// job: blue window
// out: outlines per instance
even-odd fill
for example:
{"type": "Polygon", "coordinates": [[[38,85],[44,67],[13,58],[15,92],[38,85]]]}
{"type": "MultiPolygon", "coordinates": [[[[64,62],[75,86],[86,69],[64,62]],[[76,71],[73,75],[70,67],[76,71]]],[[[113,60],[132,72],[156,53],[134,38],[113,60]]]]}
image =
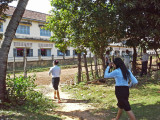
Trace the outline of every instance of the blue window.
{"type": "Polygon", "coordinates": [[[38,49],[38,56],[51,56],[51,49],[38,49]]]}
{"type": "Polygon", "coordinates": [[[30,26],[20,25],[19,25],[17,29],[16,33],[23,34],[30,34],[30,26]]]}
{"type": "Polygon", "coordinates": [[[66,50],[65,52],[66,56],[70,56],[70,50],[66,50]]]}
{"type": "Polygon", "coordinates": [[[0,23],[0,32],[3,32],[3,25],[4,24],[0,23]]]}
{"type": "MultiPolygon", "coordinates": [[[[17,57],[23,57],[25,54],[25,49],[23,48],[14,48],[13,51],[13,55],[17,57]]],[[[28,57],[32,57],[33,55],[33,49],[26,49],[27,54],[25,55],[28,57]]]]}
{"type": "Polygon", "coordinates": [[[50,37],[51,36],[51,32],[48,30],[47,30],[40,28],[40,36],[49,36],[50,37]]]}
{"type": "MultiPolygon", "coordinates": [[[[59,50],[57,50],[57,56],[63,56],[64,54],[64,53],[59,50]]],[[[70,50],[66,50],[65,53],[65,56],[70,56],[70,50]]]]}
{"type": "Polygon", "coordinates": [[[57,50],[57,56],[63,56],[65,54],[59,50],[57,50]]]}

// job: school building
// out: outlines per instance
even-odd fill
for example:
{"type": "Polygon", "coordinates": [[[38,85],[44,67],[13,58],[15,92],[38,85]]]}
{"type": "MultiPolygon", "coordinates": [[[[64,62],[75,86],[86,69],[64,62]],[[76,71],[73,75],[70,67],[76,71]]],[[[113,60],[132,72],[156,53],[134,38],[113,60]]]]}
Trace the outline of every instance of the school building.
{"type": "MultiPolygon", "coordinates": [[[[26,50],[27,60],[29,61],[38,60],[40,55],[43,60],[51,59],[51,58],[54,54],[54,58],[57,59],[62,59],[63,57],[63,53],[55,47],[55,43],[49,41],[50,37],[53,34],[48,30],[42,29],[42,28],[46,22],[46,17],[49,15],[47,14],[29,10],[25,10],[25,12],[20,23],[18,27],[14,38],[12,42],[8,56],[8,62],[12,62],[15,55],[16,59],[17,60],[22,61],[25,53],[25,48],[26,50]]],[[[3,20],[4,19],[0,19],[1,24],[0,29],[0,34],[4,34],[5,31],[13,13],[15,9],[15,7],[10,6],[8,10],[6,11],[7,17],[7,19],[3,20]]],[[[117,54],[122,55],[123,51],[124,53],[126,49],[129,49],[130,51],[134,50],[131,48],[127,48],[123,47],[118,43],[117,45],[113,43],[111,46],[113,49],[112,55],[113,54],[117,54]]],[[[69,48],[65,51],[65,58],[71,58],[76,55],[75,49],[71,47],[67,47],[69,48]]],[[[90,55],[90,51],[88,49],[87,53],[88,57],[90,55]]],[[[0,45],[2,41],[0,38],[0,45]]]]}
{"type": "MultiPolygon", "coordinates": [[[[15,54],[16,59],[22,60],[25,52],[25,47],[26,49],[27,59],[30,60],[37,60],[40,55],[44,60],[49,58],[50,59],[53,54],[55,58],[59,59],[63,58],[63,53],[55,47],[55,43],[49,41],[50,37],[53,34],[48,30],[42,29],[42,28],[46,22],[46,16],[47,18],[48,14],[46,14],[29,10],[25,10],[25,12],[20,23],[18,27],[14,38],[12,42],[8,56],[8,61],[12,61],[15,54]]],[[[4,34],[8,24],[15,9],[15,7],[11,7],[10,5],[9,10],[6,11],[7,17],[7,19],[3,20],[4,19],[0,19],[1,24],[0,29],[0,34],[4,34]]],[[[77,54],[74,49],[75,48],[69,47],[68,48],[65,52],[65,58],[74,57],[72,56],[77,54]]],[[[0,45],[2,41],[0,38],[0,45]]]]}

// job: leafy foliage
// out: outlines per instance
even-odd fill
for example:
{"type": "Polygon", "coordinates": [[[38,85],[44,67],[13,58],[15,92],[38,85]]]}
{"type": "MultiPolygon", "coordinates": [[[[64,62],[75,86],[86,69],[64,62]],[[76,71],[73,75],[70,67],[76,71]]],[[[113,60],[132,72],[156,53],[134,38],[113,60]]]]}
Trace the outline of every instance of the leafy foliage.
{"type": "Polygon", "coordinates": [[[34,83],[36,79],[36,78],[35,74],[34,76],[30,76],[26,78],[24,76],[14,77],[16,78],[11,78],[9,74],[7,77],[7,81],[6,82],[8,90],[6,91],[8,91],[8,95],[10,99],[15,100],[25,100],[28,92],[33,91],[33,90],[36,86],[34,83]]]}
{"type": "Polygon", "coordinates": [[[5,17],[4,11],[5,12],[8,8],[8,4],[12,2],[14,0],[1,0],[0,7],[0,16],[1,18],[5,17]]]}
{"type": "Polygon", "coordinates": [[[29,76],[26,78],[22,76],[16,77],[13,80],[8,74],[7,80],[7,84],[8,98],[10,102],[9,106],[12,105],[16,106],[23,105],[23,108],[31,112],[37,112],[49,111],[51,108],[56,107],[51,100],[48,99],[43,96],[43,94],[34,90],[36,86],[34,83],[36,79],[36,76],[29,76]]]}

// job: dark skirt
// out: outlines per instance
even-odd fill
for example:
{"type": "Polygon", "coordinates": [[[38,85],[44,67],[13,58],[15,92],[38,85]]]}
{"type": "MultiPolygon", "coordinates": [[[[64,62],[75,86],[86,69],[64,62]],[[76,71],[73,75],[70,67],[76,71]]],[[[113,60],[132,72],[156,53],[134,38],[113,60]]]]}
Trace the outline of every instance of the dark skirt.
{"type": "Polygon", "coordinates": [[[52,78],[52,84],[54,89],[57,90],[58,90],[58,87],[60,79],[59,77],[55,77],[57,78],[52,78]]]}
{"type": "Polygon", "coordinates": [[[129,87],[127,86],[115,86],[115,94],[117,98],[118,101],[117,105],[120,109],[124,109],[126,111],[130,111],[131,109],[128,99],[129,97],[129,87]]]}

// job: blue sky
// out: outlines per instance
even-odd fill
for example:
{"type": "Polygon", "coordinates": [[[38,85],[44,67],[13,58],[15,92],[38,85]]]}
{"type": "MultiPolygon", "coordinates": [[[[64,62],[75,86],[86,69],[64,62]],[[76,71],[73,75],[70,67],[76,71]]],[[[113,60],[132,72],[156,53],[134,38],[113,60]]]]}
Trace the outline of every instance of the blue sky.
{"type": "MultiPolygon", "coordinates": [[[[29,1],[27,5],[26,9],[39,12],[46,13],[48,14],[49,12],[52,8],[50,4],[50,0],[29,0],[29,1]]],[[[16,1],[14,1],[8,5],[16,7],[18,2],[16,1]]]]}

